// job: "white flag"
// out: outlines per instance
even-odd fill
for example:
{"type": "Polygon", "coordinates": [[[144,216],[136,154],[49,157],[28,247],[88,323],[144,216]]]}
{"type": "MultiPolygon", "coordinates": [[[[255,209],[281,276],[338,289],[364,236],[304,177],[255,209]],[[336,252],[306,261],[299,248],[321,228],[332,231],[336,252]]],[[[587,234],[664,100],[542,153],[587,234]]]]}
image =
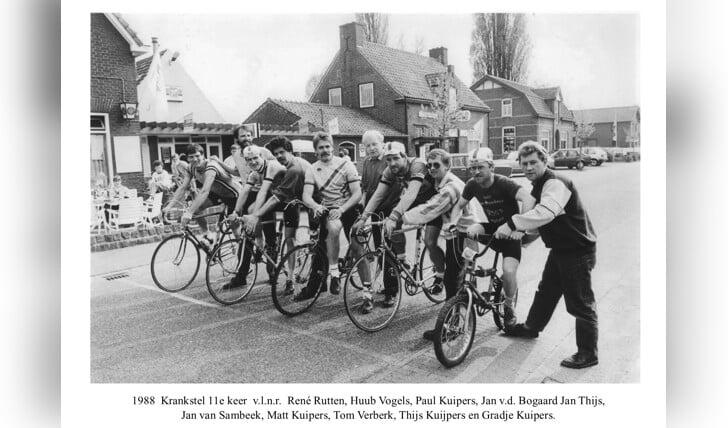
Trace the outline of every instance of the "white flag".
{"type": "Polygon", "coordinates": [[[168,113],[166,90],[166,86],[162,69],[162,63],[158,49],[153,55],[151,63],[147,74],[139,86],[139,116],[141,121],[153,122],[166,121],[168,113]]]}
{"type": "Polygon", "coordinates": [[[334,117],[333,119],[328,122],[328,126],[329,134],[333,135],[340,134],[338,118],[334,117]]]}

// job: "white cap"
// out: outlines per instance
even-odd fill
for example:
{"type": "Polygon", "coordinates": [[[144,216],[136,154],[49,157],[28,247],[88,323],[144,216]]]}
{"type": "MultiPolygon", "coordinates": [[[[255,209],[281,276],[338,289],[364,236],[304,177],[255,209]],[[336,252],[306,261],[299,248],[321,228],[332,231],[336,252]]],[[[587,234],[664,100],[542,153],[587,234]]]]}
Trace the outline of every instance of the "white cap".
{"type": "Polygon", "coordinates": [[[246,146],[243,150],[243,157],[245,157],[262,156],[262,152],[261,148],[253,144],[250,144],[252,145],[246,146]]]}
{"type": "Polygon", "coordinates": [[[401,154],[401,156],[406,157],[406,149],[403,144],[399,142],[394,141],[392,142],[388,142],[384,143],[383,150],[383,156],[394,154],[401,154]]]}
{"type": "Polygon", "coordinates": [[[485,164],[493,164],[493,154],[491,149],[486,147],[482,147],[471,151],[468,156],[468,165],[473,166],[485,164]]]}

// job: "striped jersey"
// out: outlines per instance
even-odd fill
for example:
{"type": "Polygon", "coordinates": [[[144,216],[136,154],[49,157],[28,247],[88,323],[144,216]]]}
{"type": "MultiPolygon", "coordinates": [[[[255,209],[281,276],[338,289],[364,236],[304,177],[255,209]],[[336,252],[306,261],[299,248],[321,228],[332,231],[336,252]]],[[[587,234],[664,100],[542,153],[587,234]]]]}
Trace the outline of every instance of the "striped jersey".
{"type": "Polygon", "coordinates": [[[210,171],[214,172],[214,181],[210,190],[212,193],[221,198],[237,198],[242,189],[238,183],[234,181],[232,176],[223,169],[216,162],[207,161],[203,171],[193,167],[194,175],[198,188],[202,189],[205,179],[205,175],[210,171]]]}
{"type": "Polygon", "coordinates": [[[354,164],[351,162],[339,157],[332,157],[329,162],[318,161],[313,163],[306,177],[305,185],[314,185],[321,199],[321,204],[327,208],[336,208],[341,206],[348,201],[351,196],[350,184],[361,180],[354,164]]]}

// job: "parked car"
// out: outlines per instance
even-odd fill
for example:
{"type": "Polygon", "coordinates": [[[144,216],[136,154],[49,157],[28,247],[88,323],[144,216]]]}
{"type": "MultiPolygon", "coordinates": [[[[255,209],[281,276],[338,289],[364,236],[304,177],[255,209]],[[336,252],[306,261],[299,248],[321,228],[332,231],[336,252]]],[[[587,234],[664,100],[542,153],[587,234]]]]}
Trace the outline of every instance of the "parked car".
{"type": "Polygon", "coordinates": [[[585,147],[581,149],[582,153],[588,156],[591,160],[590,164],[593,166],[600,166],[604,162],[608,161],[608,156],[607,152],[602,149],[598,147],[585,147]]]}
{"type": "Polygon", "coordinates": [[[591,158],[575,149],[561,149],[552,153],[551,156],[553,158],[555,167],[566,167],[569,169],[576,168],[580,171],[586,165],[591,165],[591,158]]]}

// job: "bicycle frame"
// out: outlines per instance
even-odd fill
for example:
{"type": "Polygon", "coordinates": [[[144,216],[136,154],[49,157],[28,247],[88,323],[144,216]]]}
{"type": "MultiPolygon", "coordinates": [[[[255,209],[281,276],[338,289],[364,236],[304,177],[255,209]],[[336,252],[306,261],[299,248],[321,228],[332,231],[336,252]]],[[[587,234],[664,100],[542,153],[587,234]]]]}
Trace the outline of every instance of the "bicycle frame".
{"type": "Polygon", "coordinates": [[[369,223],[373,226],[380,226],[381,239],[382,247],[384,251],[381,265],[384,266],[384,258],[387,254],[396,261],[396,266],[399,272],[404,272],[406,276],[405,280],[410,283],[414,284],[418,287],[421,287],[424,280],[418,281],[414,276],[419,263],[419,259],[421,254],[424,236],[422,232],[424,226],[422,225],[410,226],[393,232],[393,234],[403,234],[413,230],[417,230],[417,233],[415,249],[415,258],[412,267],[411,266],[412,272],[409,271],[401,260],[397,256],[385,238],[384,229],[383,227],[384,221],[378,221],[369,223]]]}
{"type": "Polygon", "coordinates": [[[464,326],[468,325],[469,319],[472,314],[472,309],[476,303],[485,309],[482,314],[478,312],[478,316],[484,315],[486,310],[491,310],[495,309],[493,305],[480,294],[477,289],[477,277],[490,277],[488,293],[492,292],[493,279],[497,277],[497,264],[500,257],[500,252],[495,252],[494,258],[492,267],[480,273],[476,272],[476,268],[481,268],[476,263],[477,259],[483,256],[491,247],[494,239],[492,236],[481,252],[477,253],[471,249],[467,248],[463,249],[463,257],[465,265],[464,281],[458,293],[466,292],[468,296],[468,303],[464,326]]]}

